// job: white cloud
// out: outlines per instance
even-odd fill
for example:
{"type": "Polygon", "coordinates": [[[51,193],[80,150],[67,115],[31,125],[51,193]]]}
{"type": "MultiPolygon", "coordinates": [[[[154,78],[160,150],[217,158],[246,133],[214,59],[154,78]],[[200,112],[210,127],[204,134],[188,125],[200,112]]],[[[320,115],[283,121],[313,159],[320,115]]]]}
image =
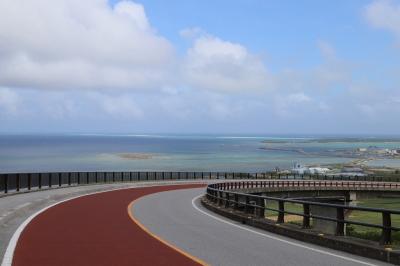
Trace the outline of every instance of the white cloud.
{"type": "Polygon", "coordinates": [[[130,95],[120,95],[116,96],[108,95],[100,93],[91,93],[91,98],[97,102],[102,110],[107,114],[119,119],[135,119],[143,117],[143,112],[136,102],[132,99],[130,95]]]}
{"type": "Polygon", "coordinates": [[[323,63],[314,69],[311,74],[310,80],[312,80],[312,85],[316,87],[321,89],[328,88],[332,89],[345,84],[350,84],[351,80],[352,69],[349,63],[342,60],[336,55],[336,51],[334,47],[329,43],[325,41],[318,41],[317,44],[321,55],[323,59],[323,63]]]}
{"type": "Polygon", "coordinates": [[[277,76],[275,84],[280,93],[285,92],[288,94],[305,92],[308,94],[318,94],[336,90],[338,88],[348,87],[353,81],[354,66],[351,62],[341,59],[337,54],[333,45],[325,41],[319,40],[316,44],[322,62],[307,69],[293,69],[291,68],[285,69],[276,75],[277,76]]]}
{"type": "Polygon", "coordinates": [[[330,106],[323,101],[311,97],[303,92],[299,92],[297,93],[293,93],[286,95],[278,95],[275,99],[274,105],[275,107],[275,111],[278,115],[286,117],[307,115],[311,113],[319,112],[326,112],[331,110],[330,106]]]}
{"type": "Polygon", "coordinates": [[[133,22],[134,22],[137,28],[143,31],[148,31],[150,28],[150,26],[145,13],[144,9],[142,5],[127,1],[121,1],[116,5],[114,9],[116,13],[123,15],[125,15],[127,19],[129,19],[133,22]]]}
{"type": "Polygon", "coordinates": [[[20,99],[19,97],[15,92],[8,88],[4,88],[0,87],[0,117],[2,116],[17,115],[20,103],[20,99]]]}
{"type": "Polygon", "coordinates": [[[294,94],[289,94],[291,95],[287,96],[286,101],[288,104],[295,104],[309,102],[311,101],[311,98],[303,93],[296,93],[294,94]]]}
{"type": "Polygon", "coordinates": [[[0,85],[11,87],[26,87],[54,89],[77,88],[121,88],[130,89],[158,87],[163,85],[168,79],[168,70],[175,59],[172,45],[165,39],[156,34],[149,24],[142,5],[129,1],[123,1],[116,4],[112,9],[106,0],[45,0],[35,1],[13,0],[1,0],[0,5],[0,85]]]}
{"type": "Polygon", "coordinates": [[[185,38],[190,39],[203,35],[205,35],[207,34],[202,28],[198,27],[195,27],[191,28],[187,28],[183,29],[179,32],[181,36],[185,38]]]}
{"type": "Polygon", "coordinates": [[[284,95],[278,95],[275,99],[274,106],[275,104],[275,110],[277,114],[283,116],[287,116],[291,115],[293,110],[297,108],[299,105],[303,105],[312,101],[312,99],[308,96],[302,92],[298,93],[295,93],[283,96],[284,95]]]}
{"type": "Polygon", "coordinates": [[[400,39],[400,3],[390,0],[376,0],[366,6],[365,11],[365,16],[368,22],[374,27],[392,32],[400,39]]]}
{"type": "Polygon", "coordinates": [[[236,91],[263,90],[271,88],[272,77],[268,72],[261,59],[257,56],[251,53],[242,45],[222,40],[216,37],[204,35],[195,39],[192,47],[188,50],[183,67],[183,74],[186,82],[191,86],[196,88],[221,91],[229,92],[236,91]]]}
{"type": "Polygon", "coordinates": [[[2,0],[0,6],[0,85],[12,88],[28,88],[53,90],[74,89],[140,89],[172,87],[178,86],[227,92],[261,90],[271,88],[272,78],[260,57],[248,51],[244,46],[217,38],[208,34],[200,28],[182,29],[181,35],[193,39],[193,45],[181,61],[177,57],[170,42],[157,34],[150,24],[143,6],[132,1],[121,1],[112,7],[107,0],[44,0],[27,2],[23,0],[2,0]]]}
{"type": "Polygon", "coordinates": [[[321,40],[320,39],[317,43],[317,45],[323,57],[327,60],[335,60],[336,58],[336,52],[333,46],[329,43],[325,41],[321,40]]]}
{"type": "Polygon", "coordinates": [[[376,111],[376,106],[374,106],[367,104],[358,104],[356,105],[360,112],[369,117],[374,117],[376,115],[377,109],[376,111]]]}

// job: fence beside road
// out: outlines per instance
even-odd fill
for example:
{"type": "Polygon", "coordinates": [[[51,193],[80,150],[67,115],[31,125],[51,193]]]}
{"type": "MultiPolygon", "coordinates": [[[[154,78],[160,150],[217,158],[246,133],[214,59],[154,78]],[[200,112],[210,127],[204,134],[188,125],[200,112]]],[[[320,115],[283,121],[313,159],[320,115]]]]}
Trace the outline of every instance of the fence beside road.
{"type": "Polygon", "coordinates": [[[350,224],[382,229],[380,244],[386,245],[391,243],[391,239],[392,231],[400,231],[400,227],[392,226],[392,215],[400,215],[400,210],[391,210],[379,208],[359,207],[340,204],[336,204],[316,202],[267,196],[240,192],[240,190],[259,188],[264,188],[267,194],[269,188],[295,188],[300,191],[301,188],[327,189],[335,190],[340,189],[371,191],[381,190],[400,191],[400,183],[393,182],[361,181],[326,181],[272,180],[262,181],[247,181],[218,183],[208,185],[206,194],[207,198],[222,207],[244,212],[247,214],[253,214],[258,218],[265,218],[265,212],[271,211],[279,213],[276,222],[279,225],[285,222],[285,214],[302,216],[302,228],[309,229],[311,225],[311,219],[317,219],[336,223],[335,235],[340,236],[345,235],[345,224],[350,224]],[[346,219],[345,214],[346,211],[355,211],[379,213],[382,217],[381,224],[376,224],[346,219]],[[336,210],[336,218],[312,214],[310,210],[314,206],[328,208],[332,208],[336,210]],[[303,205],[303,211],[299,212],[289,211],[285,209],[285,203],[291,203],[303,205]],[[278,205],[277,210],[266,205],[266,201],[275,201],[278,205]]]}
{"type": "Polygon", "coordinates": [[[120,172],[95,171],[97,172],[54,172],[32,173],[4,173],[0,174],[0,195],[14,192],[27,191],[69,186],[84,185],[101,183],[122,182],[166,180],[215,179],[288,179],[321,180],[342,180],[385,181],[391,181],[400,182],[400,177],[390,178],[375,176],[343,176],[321,175],[306,175],[284,174],[279,174],[275,172],[251,173],[227,172],[158,172],[151,171],[129,172],[124,171],[120,172]]]}

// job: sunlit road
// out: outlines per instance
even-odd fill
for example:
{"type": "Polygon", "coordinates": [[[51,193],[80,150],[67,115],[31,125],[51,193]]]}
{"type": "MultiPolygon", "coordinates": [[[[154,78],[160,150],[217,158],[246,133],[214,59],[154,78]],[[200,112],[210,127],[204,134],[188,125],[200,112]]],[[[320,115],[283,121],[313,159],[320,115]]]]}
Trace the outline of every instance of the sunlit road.
{"type": "Polygon", "coordinates": [[[186,252],[213,265],[302,265],[306,266],[319,265],[388,265],[382,262],[368,259],[302,242],[249,227],[229,220],[215,214],[203,208],[200,204],[198,197],[203,193],[205,188],[163,192],[149,195],[140,199],[132,206],[131,213],[145,226],[153,233],[186,252]]]}

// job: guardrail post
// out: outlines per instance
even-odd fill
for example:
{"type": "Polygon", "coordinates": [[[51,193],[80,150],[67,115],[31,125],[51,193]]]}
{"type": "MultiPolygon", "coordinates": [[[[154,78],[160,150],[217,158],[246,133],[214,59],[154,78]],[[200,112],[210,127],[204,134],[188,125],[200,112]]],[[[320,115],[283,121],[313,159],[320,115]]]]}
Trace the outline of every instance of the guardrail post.
{"type": "Polygon", "coordinates": [[[39,173],[38,180],[38,188],[41,189],[42,187],[42,173],[39,173]]]}
{"type": "Polygon", "coordinates": [[[207,187],[206,192],[206,196],[207,200],[210,200],[210,192],[209,187],[207,187]]]}
{"type": "Polygon", "coordinates": [[[336,208],[337,214],[336,231],[336,235],[339,236],[343,236],[344,234],[344,227],[345,223],[343,222],[344,220],[344,208],[340,207],[338,207],[336,208]]]}
{"type": "Polygon", "coordinates": [[[257,198],[257,203],[256,216],[259,218],[265,218],[265,202],[263,198],[257,198]]]}
{"type": "Polygon", "coordinates": [[[58,183],[60,188],[62,184],[61,180],[62,182],[61,177],[61,173],[58,173],[58,183]]]}
{"type": "Polygon", "coordinates": [[[250,213],[250,208],[249,203],[250,205],[250,200],[249,196],[245,196],[245,213],[250,213]]]}
{"type": "Polygon", "coordinates": [[[237,210],[239,209],[239,198],[237,194],[234,194],[234,209],[237,210]]]}
{"type": "Polygon", "coordinates": [[[303,204],[303,215],[304,213],[303,219],[303,223],[302,227],[305,229],[310,228],[310,205],[308,204],[303,204]]]}
{"type": "Polygon", "coordinates": [[[71,172],[68,172],[68,186],[71,186],[71,172]]]}
{"type": "Polygon", "coordinates": [[[16,191],[19,192],[20,190],[20,175],[18,172],[16,179],[16,191]]]}
{"type": "Polygon", "coordinates": [[[220,189],[218,192],[218,205],[220,205],[220,207],[223,203],[223,193],[220,189]]]}
{"type": "Polygon", "coordinates": [[[48,185],[50,189],[52,186],[52,173],[47,174],[49,175],[48,179],[49,177],[49,182],[48,185]]]}
{"type": "Polygon", "coordinates": [[[279,207],[279,211],[277,221],[278,224],[283,223],[284,223],[284,212],[285,210],[284,205],[284,201],[280,201],[282,200],[278,201],[279,207]]]}
{"type": "Polygon", "coordinates": [[[391,244],[392,241],[391,236],[391,216],[390,212],[382,212],[382,223],[383,227],[382,232],[380,244],[382,245],[386,245],[391,244]]]}
{"type": "Polygon", "coordinates": [[[218,196],[218,191],[214,190],[214,194],[213,192],[214,196],[214,203],[218,203],[217,204],[219,203],[218,196]]]}
{"type": "Polygon", "coordinates": [[[228,208],[230,203],[230,197],[229,192],[225,192],[225,208],[228,208]]]}
{"type": "Polygon", "coordinates": [[[28,190],[31,190],[32,180],[32,175],[30,172],[28,175],[28,190]]]}
{"type": "Polygon", "coordinates": [[[4,179],[4,193],[8,193],[8,181],[9,175],[7,174],[5,174],[4,179]]]}

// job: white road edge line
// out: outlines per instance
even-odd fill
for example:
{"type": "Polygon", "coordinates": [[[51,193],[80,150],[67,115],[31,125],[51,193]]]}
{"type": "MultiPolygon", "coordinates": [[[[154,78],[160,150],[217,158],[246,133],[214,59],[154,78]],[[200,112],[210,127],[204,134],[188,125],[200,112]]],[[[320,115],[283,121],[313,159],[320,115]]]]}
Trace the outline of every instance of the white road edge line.
{"type": "Polygon", "coordinates": [[[370,266],[378,266],[378,265],[363,261],[344,256],[338,255],[333,253],[318,249],[314,248],[308,246],[293,242],[277,237],[267,234],[256,231],[225,220],[201,210],[195,203],[196,199],[197,200],[204,195],[202,194],[198,196],[197,196],[192,199],[192,206],[198,211],[214,219],[227,224],[253,233],[262,236],[291,245],[309,250],[326,255],[334,256],[335,257],[357,263],[370,266]]]}
{"type": "Polygon", "coordinates": [[[12,266],[13,257],[16,246],[20,236],[23,231],[28,224],[37,216],[50,208],[62,203],[78,198],[90,195],[98,194],[118,190],[123,190],[127,189],[149,187],[156,186],[175,185],[195,183],[201,183],[201,180],[195,180],[198,182],[193,181],[188,182],[170,181],[172,182],[165,181],[165,183],[158,183],[160,184],[153,183],[145,184],[147,183],[128,184],[127,183],[128,187],[124,187],[114,188],[107,190],[92,192],[76,196],[66,199],[59,201],[44,208],[34,213],[30,216],[17,228],[9,242],[1,264],[1,266],[12,266]]]}

